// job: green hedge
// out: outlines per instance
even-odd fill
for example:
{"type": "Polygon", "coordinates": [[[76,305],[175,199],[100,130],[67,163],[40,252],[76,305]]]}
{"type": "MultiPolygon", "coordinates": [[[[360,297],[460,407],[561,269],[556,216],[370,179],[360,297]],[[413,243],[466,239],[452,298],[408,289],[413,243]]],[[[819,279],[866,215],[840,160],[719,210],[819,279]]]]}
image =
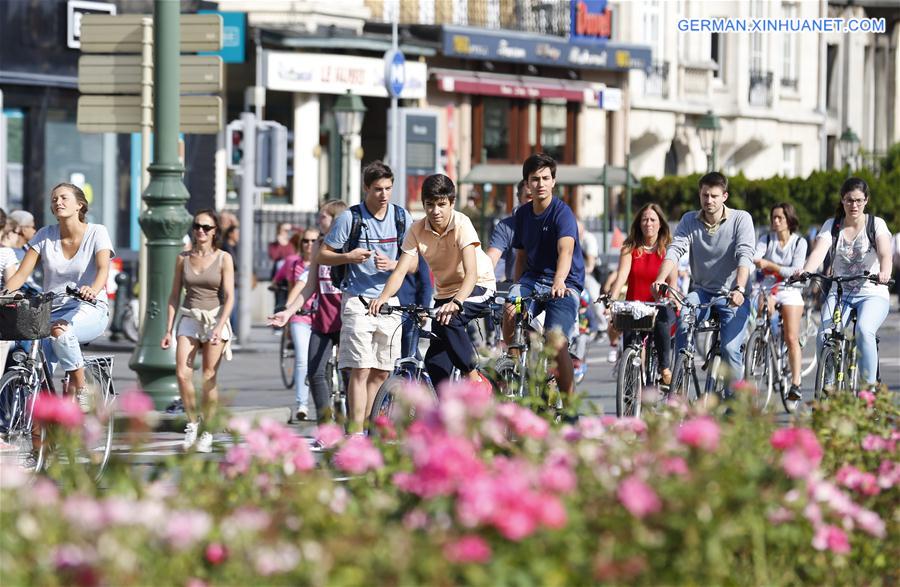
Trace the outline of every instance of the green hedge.
{"type": "MultiPolygon", "coordinates": [[[[821,224],[833,215],[839,199],[840,186],[847,176],[844,170],[815,171],[806,178],[789,178],[778,176],[765,179],[749,180],[742,173],[729,178],[729,207],[750,211],[758,227],[767,225],[769,211],[774,203],[789,201],[796,207],[802,229],[821,224]]],[[[875,173],[867,169],[860,170],[854,174],[868,182],[870,187],[870,200],[867,211],[883,217],[892,231],[900,230],[900,142],[891,148],[875,173]]],[[[677,220],[685,212],[699,208],[697,183],[702,174],[695,174],[687,176],[671,176],[660,179],[643,177],[640,188],[634,192],[635,209],[648,202],[657,202],[669,215],[671,220],[677,220]]]]}

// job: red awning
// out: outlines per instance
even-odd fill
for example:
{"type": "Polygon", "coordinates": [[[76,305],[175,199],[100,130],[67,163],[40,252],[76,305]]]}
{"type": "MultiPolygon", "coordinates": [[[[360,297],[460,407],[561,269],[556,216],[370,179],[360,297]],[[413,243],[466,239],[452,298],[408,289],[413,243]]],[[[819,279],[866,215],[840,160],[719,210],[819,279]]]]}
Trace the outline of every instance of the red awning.
{"type": "Polygon", "coordinates": [[[432,70],[441,90],[447,92],[529,99],[554,98],[577,102],[597,103],[602,84],[592,84],[587,82],[556,79],[543,79],[518,76],[446,70],[432,70]]]}

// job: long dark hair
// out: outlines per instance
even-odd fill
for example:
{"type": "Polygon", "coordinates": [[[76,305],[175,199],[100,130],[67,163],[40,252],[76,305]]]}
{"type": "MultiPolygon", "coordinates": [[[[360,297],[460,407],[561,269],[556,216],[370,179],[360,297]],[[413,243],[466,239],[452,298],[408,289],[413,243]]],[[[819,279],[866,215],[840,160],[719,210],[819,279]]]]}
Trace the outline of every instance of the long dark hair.
{"type": "Polygon", "coordinates": [[[841,185],[840,194],[841,197],[837,205],[834,220],[835,224],[841,222],[845,216],[845,212],[843,204],[843,199],[846,194],[858,190],[864,194],[866,200],[869,200],[869,187],[866,181],[857,177],[850,177],[841,185]]]}
{"type": "Polygon", "coordinates": [[[770,213],[770,225],[775,210],[781,208],[785,217],[787,225],[788,225],[789,233],[795,233],[799,227],[799,219],[793,205],[787,202],[780,202],[771,207],[770,213]]]}
{"type": "MultiPolygon", "coordinates": [[[[192,223],[197,223],[198,216],[206,215],[212,218],[215,229],[212,241],[212,245],[215,250],[221,248],[222,237],[219,217],[217,212],[212,209],[201,209],[194,213],[192,223]]],[[[192,244],[196,245],[195,237],[193,227],[191,227],[190,233],[190,237],[192,244]]]]}
{"type": "Polygon", "coordinates": [[[656,246],[658,254],[664,255],[667,247],[672,242],[671,232],[663,211],[659,205],[651,202],[641,207],[635,215],[627,236],[622,246],[622,252],[628,252],[643,245],[643,235],[641,227],[641,219],[645,211],[649,209],[654,211],[658,216],[660,224],[656,246]]]}

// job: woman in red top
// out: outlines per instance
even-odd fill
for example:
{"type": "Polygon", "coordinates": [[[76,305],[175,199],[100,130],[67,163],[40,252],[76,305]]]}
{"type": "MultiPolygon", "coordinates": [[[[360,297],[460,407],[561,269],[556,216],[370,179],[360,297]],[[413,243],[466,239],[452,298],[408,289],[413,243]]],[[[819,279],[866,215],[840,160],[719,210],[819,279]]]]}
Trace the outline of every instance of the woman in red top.
{"type": "MultiPolygon", "coordinates": [[[[647,203],[636,214],[628,235],[622,246],[616,279],[609,291],[615,295],[627,283],[626,300],[650,302],[655,301],[649,286],[654,281],[665,256],[667,246],[671,243],[671,232],[662,210],[656,203],[647,203]]],[[[668,385],[671,381],[671,326],[675,315],[670,308],[660,308],[656,318],[653,334],[654,342],[660,360],[662,384],[668,385]]],[[[673,272],[668,279],[670,286],[674,288],[676,284],[677,273],[673,272]]],[[[635,333],[625,332],[624,344],[628,345],[635,333]]]]}

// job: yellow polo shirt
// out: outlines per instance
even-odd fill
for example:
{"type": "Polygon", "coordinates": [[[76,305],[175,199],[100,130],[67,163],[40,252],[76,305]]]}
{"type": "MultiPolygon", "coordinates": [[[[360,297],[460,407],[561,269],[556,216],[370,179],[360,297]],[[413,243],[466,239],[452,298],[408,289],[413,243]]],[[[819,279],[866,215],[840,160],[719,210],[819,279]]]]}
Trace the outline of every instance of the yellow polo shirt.
{"type": "Polygon", "coordinates": [[[414,256],[421,254],[427,262],[434,276],[435,299],[443,299],[453,297],[459,290],[464,278],[462,250],[469,245],[475,245],[476,265],[478,276],[476,285],[496,292],[496,283],[491,260],[481,248],[480,240],[469,217],[455,210],[443,235],[433,230],[426,217],[414,222],[404,239],[401,249],[404,253],[414,256]]]}

